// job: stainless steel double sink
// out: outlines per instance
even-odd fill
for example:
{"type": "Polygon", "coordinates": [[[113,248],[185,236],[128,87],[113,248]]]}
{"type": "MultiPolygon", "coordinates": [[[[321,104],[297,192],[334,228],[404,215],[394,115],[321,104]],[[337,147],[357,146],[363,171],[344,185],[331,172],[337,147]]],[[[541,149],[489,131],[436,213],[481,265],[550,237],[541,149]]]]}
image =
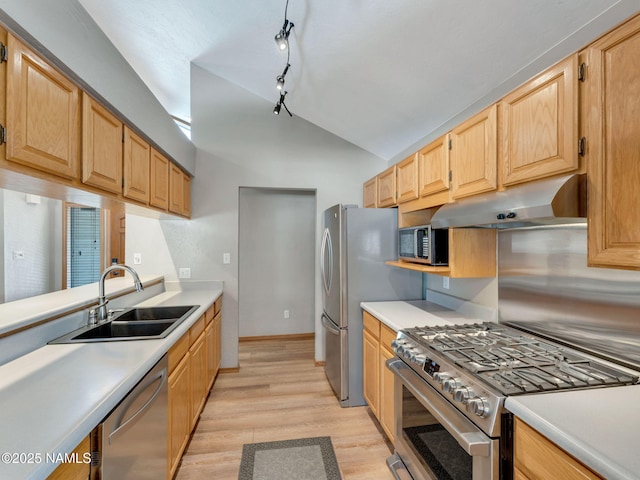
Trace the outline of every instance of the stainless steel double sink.
{"type": "Polygon", "coordinates": [[[49,342],[51,344],[78,343],[102,342],[149,339],[158,339],[166,337],[197,309],[199,305],[183,306],[136,307],[124,310],[121,314],[106,322],[98,325],[83,327],[49,342]]]}

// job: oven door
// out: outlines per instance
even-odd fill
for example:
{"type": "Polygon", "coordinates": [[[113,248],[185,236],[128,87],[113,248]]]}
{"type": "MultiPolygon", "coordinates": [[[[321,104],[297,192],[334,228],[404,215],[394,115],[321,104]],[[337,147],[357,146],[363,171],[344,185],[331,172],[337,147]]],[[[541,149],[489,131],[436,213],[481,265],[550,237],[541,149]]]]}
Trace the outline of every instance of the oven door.
{"type": "MultiPolygon", "coordinates": [[[[394,374],[394,391],[395,413],[394,428],[396,453],[401,459],[414,480],[497,480],[499,476],[499,440],[490,438],[462,414],[439,393],[400,359],[395,358],[388,361],[387,365],[394,374]]],[[[396,478],[403,478],[398,473],[396,478]]]]}

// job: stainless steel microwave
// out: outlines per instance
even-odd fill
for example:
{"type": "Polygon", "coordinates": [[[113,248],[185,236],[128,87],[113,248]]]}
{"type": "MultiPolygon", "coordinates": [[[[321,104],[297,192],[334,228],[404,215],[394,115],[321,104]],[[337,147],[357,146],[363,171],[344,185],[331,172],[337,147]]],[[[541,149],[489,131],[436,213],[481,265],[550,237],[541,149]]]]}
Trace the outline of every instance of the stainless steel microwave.
{"type": "Polygon", "coordinates": [[[432,229],[430,225],[426,225],[399,229],[398,248],[398,255],[399,259],[404,260],[432,265],[448,265],[448,248],[449,238],[447,229],[432,229]]]}

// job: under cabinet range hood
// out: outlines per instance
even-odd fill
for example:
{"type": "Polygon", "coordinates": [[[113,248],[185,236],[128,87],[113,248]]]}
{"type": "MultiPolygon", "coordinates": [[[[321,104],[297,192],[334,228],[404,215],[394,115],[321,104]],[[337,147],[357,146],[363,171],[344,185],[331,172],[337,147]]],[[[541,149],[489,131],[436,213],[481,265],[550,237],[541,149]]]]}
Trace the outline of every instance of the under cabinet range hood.
{"type": "Polygon", "coordinates": [[[528,226],[579,223],[586,223],[586,175],[581,173],[528,183],[496,192],[492,192],[461,199],[453,203],[442,206],[431,219],[431,228],[473,227],[474,226],[492,228],[512,228],[528,226]]]}

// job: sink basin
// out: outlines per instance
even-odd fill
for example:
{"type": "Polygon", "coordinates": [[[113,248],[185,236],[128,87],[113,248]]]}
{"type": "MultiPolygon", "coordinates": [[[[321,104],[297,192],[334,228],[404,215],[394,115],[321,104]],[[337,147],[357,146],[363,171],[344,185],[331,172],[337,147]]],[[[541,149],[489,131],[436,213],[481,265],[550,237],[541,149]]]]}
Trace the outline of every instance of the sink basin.
{"type": "Polygon", "coordinates": [[[183,321],[191,315],[199,306],[140,307],[128,309],[111,321],[95,326],[81,328],[49,342],[50,344],[73,343],[101,342],[131,340],[158,339],[166,337],[183,321]]]}
{"type": "Polygon", "coordinates": [[[193,308],[193,306],[169,306],[165,307],[140,307],[127,310],[113,319],[115,321],[140,322],[144,321],[144,322],[164,320],[172,320],[179,319],[193,308]]]}

